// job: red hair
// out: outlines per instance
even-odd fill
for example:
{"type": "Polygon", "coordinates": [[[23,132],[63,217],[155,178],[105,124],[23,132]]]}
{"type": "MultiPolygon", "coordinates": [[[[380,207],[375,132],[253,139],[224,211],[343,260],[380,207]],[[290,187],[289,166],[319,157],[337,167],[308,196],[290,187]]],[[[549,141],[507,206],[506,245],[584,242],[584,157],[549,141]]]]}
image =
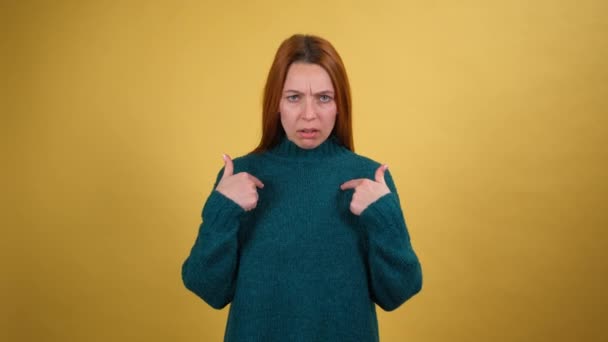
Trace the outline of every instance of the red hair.
{"type": "Polygon", "coordinates": [[[352,128],[351,101],[350,87],[345,68],[340,56],[332,45],[326,40],[317,36],[296,34],[282,42],[275,55],[273,63],[269,71],[264,91],[262,119],[262,137],[260,143],[251,153],[260,153],[270,149],[279,143],[285,132],[280,122],[279,107],[284,84],[289,67],[296,62],[316,64],[322,67],[328,74],[334,87],[337,112],[336,121],[332,133],[336,136],[340,143],[350,150],[354,151],[352,128]]]}

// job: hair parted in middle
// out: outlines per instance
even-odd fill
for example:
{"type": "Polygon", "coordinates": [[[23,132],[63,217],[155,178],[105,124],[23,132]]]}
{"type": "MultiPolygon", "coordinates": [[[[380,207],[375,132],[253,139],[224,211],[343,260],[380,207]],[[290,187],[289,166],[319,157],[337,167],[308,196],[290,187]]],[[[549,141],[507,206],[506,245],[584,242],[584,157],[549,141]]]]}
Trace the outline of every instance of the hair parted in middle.
{"type": "Polygon", "coordinates": [[[352,130],[351,101],[350,86],[344,65],[340,56],[333,46],[326,40],[318,36],[310,35],[295,34],[282,42],[275,55],[273,63],[268,74],[263,97],[262,128],[262,137],[260,143],[251,153],[260,153],[268,150],[278,144],[285,133],[280,121],[279,107],[285,80],[290,66],[294,63],[309,63],[319,65],[328,73],[335,91],[335,97],[337,112],[335,125],[332,132],[337,138],[340,143],[350,150],[354,152],[354,147],[352,130]]]}

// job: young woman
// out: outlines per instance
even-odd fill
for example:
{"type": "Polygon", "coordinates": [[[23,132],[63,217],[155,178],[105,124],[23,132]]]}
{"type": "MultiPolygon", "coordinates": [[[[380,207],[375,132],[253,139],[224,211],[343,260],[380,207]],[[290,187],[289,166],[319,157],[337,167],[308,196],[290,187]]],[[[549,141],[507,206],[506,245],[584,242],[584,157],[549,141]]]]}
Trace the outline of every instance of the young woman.
{"type": "Polygon", "coordinates": [[[395,185],[386,166],[354,153],[349,82],[341,58],[331,44],[318,36],[294,35],[283,42],[276,53],[265,87],[262,122],[263,134],[260,144],[251,153],[233,160],[224,155],[225,166],[219,173],[213,190],[203,208],[202,221],[196,241],[182,267],[182,276],[185,286],[214,308],[220,309],[231,303],[224,341],[379,341],[375,303],[387,311],[393,310],[420,291],[422,284],[421,265],[411,245],[395,185]]]}

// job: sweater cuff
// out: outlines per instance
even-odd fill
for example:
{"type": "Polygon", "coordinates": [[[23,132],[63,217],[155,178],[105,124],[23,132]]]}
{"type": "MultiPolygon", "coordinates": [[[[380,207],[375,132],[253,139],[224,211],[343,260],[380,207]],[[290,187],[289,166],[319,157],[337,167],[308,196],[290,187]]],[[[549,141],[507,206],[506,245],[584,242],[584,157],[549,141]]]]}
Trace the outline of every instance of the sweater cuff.
{"type": "Polygon", "coordinates": [[[403,225],[403,218],[400,206],[396,196],[392,193],[388,193],[369,205],[360,215],[360,219],[364,226],[372,230],[376,228],[376,227],[384,229],[385,226],[399,227],[403,225]]]}
{"type": "Polygon", "coordinates": [[[246,211],[235,202],[218,191],[214,189],[206,202],[203,209],[202,214],[203,221],[209,224],[220,224],[227,223],[229,220],[239,218],[246,211]]]}

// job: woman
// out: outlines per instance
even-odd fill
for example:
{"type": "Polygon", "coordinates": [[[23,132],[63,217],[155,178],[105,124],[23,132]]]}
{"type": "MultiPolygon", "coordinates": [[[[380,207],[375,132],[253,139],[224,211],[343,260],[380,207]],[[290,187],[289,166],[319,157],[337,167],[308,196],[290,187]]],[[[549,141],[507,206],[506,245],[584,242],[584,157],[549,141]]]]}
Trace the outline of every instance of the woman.
{"type": "Polygon", "coordinates": [[[378,341],[378,326],[374,302],[387,311],[394,310],[420,290],[422,283],[421,265],[412,248],[395,186],[387,167],[353,152],[350,91],[347,77],[341,58],[329,42],[316,36],[294,35],[283,42],[277,52],[266,83],[263,106],[263,135],[259,146],[248,155],[232,160],[224,154],[225,166],[219,173],[213,190],[205,204],[198,236],[189,256],[183,264],[182,275],[185,286],[214,308],[220,309],[231,303],[224,341],[378,341]]]}

